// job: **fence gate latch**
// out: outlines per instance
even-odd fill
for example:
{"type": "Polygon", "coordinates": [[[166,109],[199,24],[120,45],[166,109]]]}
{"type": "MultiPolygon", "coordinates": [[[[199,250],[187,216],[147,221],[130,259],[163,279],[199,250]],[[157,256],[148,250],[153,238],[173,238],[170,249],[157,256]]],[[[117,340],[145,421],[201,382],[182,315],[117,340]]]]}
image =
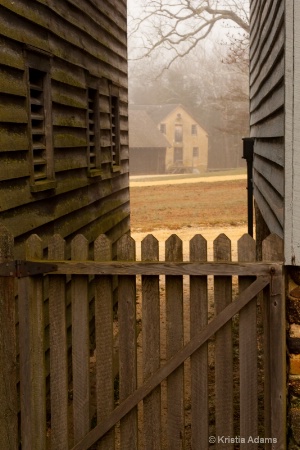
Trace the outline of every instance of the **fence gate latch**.
{"type": "Polygon", "coordinates": [[[5,277],[15,277],[19,278],[36,275],[43,274],[56,271],[58,266],[44,262],[40,262],[21,260],[16,260],[14,261],[10,261],[0,264],[0,276],[5,277]]]}

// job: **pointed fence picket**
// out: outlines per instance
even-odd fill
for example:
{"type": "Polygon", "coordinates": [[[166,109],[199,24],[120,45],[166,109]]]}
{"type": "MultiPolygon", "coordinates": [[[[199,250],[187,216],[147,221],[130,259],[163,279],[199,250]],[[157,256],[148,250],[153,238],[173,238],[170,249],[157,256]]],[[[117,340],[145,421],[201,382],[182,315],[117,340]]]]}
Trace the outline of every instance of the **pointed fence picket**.
{"type": "MultiPolygon", "coordinates": [[[[126,235],[117,243],[117,260],[112,260],[112,244],[106,236],[101,236],[94,242],[94,260],[89,260],[88,243],[83,236],[76,236],[71,244],[71,260],[65,260],[65,242],[58,234],[49,241],[48,261],[42,259],[42,241],[34,235],[27,242],[26,261],[13,262],[13,240],[7,231],[0,229],[0,326],[2,342],[0,353],[0,448],[16,449],[19,444],[22,449],[84,450],[94,448],[109,450],[119,449],[208,449],[210,436],[257,436],[259,419],[257,393],[260,380],[264,379],[265,437],[273,436],[273,449],[284,449],[284,419],[285,415],[284,380],[285,349],[283,278],[279,250],[282,242],[272,235],[264,243],[264,252],[269,262],[255,263],[255,241],[245,234],[238,242],[238,262],[231,263],[231,241],[223,234],[214,241],[214,261],[207,261],[207,242],[199,234],[190,241],[190,261],[182,261],[182,241],[174,234],[165,242],[165,261],[159,261],[159,242],[151,235],[143,239],[141,261],[136,261],[134,240],[126,235]],[[258,295],[262,290],[265,295],[259,297],[264,309],[264,367],[258,366],[258,345],[261,352],[262,342],[257,343],[258,295]],[[136,297],[141,294],[142,340],[142,363],[137,358],[137,328],[136,297]],[[16,346],[14,277],[18,278],[18,324],[19,342],[16,346]],[[94,317],[95,345],[90,346],[90,298],[94,298],[94,317]],[[190,313],[190,341],[184,344],[185,316],[187,301],[190,313]],[[183,275],[189,275],[189,302],[184,294],[183,275]],[[118,305],[114,311],[114,279],[118,276],[118,305]],[[17,380],[20,380],[20,431],[18,427],[17,380]],[[114,367],[114,345],[118,340],[118,368],[114,367]],[[167,362],[161,362],[161,348],[166,345],[167,362]],[[209,291],[208,279],[213,276],[213,297],[209,291]],[[166,312],[166,324],[161,321],[162,307],[166,312]],[[45,362],[50,348],[50,370],[45,362]],[[15,347],[19,353],[19,371],[16,362],[15,347]],[[187,398],[186,382],[190,385],[190,398],[187,398]],[[165,296],[159,291],[162,282],[165,286],[165,296]],[[162,390],[161,383],[166,380],[167,388],[162,390]],[[50,341],[45,330],[49,325],[50,341]],[[239,405],[233,401],[238,393],[239,405]],[[183,365],[189,357],[191,365],[183,365]],[[137,370],[142,381],[138,384],[137,370]],[[234,380],[238,380],[239,394],[234,380]],[[95,363],[90,362],[92,353],[95,363]]],[[[219,442],[218,448],[233,449],[233,442],[219,442]]],[[[251,442],[247,448],[258,449],[257,443],[251,442]]]]}

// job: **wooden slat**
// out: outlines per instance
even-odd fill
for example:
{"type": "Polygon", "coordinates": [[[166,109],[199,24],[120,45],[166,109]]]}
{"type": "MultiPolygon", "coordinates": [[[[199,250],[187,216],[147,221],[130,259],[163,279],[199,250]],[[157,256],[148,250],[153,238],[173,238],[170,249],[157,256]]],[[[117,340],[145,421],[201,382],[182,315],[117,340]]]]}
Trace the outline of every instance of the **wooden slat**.
{"type": "Polygon", "coordinates": [[[284,158],[284,142],[282,138],[277,139],[273,139],[265,141],[266,140],[256,140],[254,148],[255,154],[265,158],[283,167],[284,167],[285,163],[284,158]]]}
{"type": "Polygon", "coordinates": [[[53,126],[61,127],[82,128],[86,128],[87,124],[86,123],[86,110],[80,110],[72,108],[59,105],[60,106],[53,107],[52,113],[53,121],[53,126]]]}
{"type": "Polygon", "coordinates": [[[0,123],[1,141],[1,151],[7,152],[12,151],[16,151],[21,150],[28,151],[28,147],[29,143],[28,139],[28,135],[26,132],[26,127],[22,125],[22,124],[18,126],[10,124],[6,124],[0,123]]]}
{"type": "Polygon", "coordinates": [[[250,97],[251,95],[250,112],[251,112],[257,108],[263,101],[267,101],[267,98],[270,94],[275,88],[277,86],[282,83],[284,75],[284,60],[283,55],[276,63],[272,68],[272,70],[268,77],[264,80],[262,84],[255,83],[251,86],[250,97]]]}
{"type": "Polygon", "coordinates": [[[284,112],[283,108],[276,112],[276,115],[269,117],[258,123],[252,125],[251,130],[251,136],[258,138],[279,138],[284,136],[284,112]]]}
{"type": "MultiPolygon", "coordinates": [[[[97,423],[100,424],[111,414],[114,408],[114,388],[113,365],[113,348],[114,344],[113,333],[113,288],[112,277],[109,275],[96,277],[95,282],[95,320],[96,342],[96,371],[97,381],[96,385],[97,399],[97,423]]],[[[94,246],[94,257],[95,261],[101,260],[103,261],[112,259],[112,248],[111,241],[104,235],[97,237],[94,246]]],[[[115,446],[115,435],[113,427],[102,439],[98,445],[98,450],[114,450],[115,446]]]]}
{"type": "Polygon", "coordinates": [[[268,82],[268,77],[270,77],[273,70],[275,71],[278,70],[277,65],[278,60],[284,56],[283,52],[284,48],[284,29],[282,29],[275,46],[271,50],[271,51],[263,65],[258,66],[256,69],[260,68],[260,71],[256,71],[256,73],[250,74],[250,100],[257,95],[259,95],[259,90],[261,86],[268,82]]]}
{"type": "Polygon", "coordinates": [[[262,65],[266,59],[270,49],[278,39],[278,35],[281,29],[282,29],[284,12],[284,4],[279,0],[274,0],[273,2],[269,2],[270,7],[270,11],[265,11],[265,15],[264,20],[260,25],[259,35],[257,35],[258,39],[257,40],[258,48],[256,48],[254,52],[254,46],[252,41],[251,50],[251,57],[250,68],[252,72],[256,69],[259,73],[257,66],[262,65]]]}
{"type": "MultiPolygon", "coordinates": [[[[56,275],[49,278],[49,314],[50,336],[50,379],[51,401],[51,450],[66,450],[68,447],[68,380],[67,349],[66,318],[65,276],[56,275]]],[[[65,259],[65,242],[59,235],[55,235],[49,242],[49,258],[61,260],[65,259]]]]}
{"type": "MultiPolygon", "coordinates": [[[[209,441],[208,430],[209,419],[208,410],[208,346],[206,342],[205,344],[191,356],[191,416],[192,448],[200,450],[206,450],[209,441]]],[[[191,275],[190,280],[190,328],[191,338],[193,338],[198,332],[206,327],[208,319],[208,305],[207,276],[196,277],[191,275]]],[[[207,241],[200,235],[196,235],[190,242],[190,260],[194,262],[207,262],[207,241]]]]}
{"type": "MultiPolygon", "coordinates": [[[[19,280],[19,293],[26,292],[27,295],[26,304],[22,303],[20,294],[19,301],[19,313],[20,349],[20,376],[24,367],[26,367],[29,373],[23,373],[24,378],[22,383],[22,376],[20,381],[22,393],[22,384],[25,392],[28,388],[31,393],[31,397],[25,410],[26,420],[30,420],[30,432],[26,437],[26,430],[24,433],[22,428],[22,446],[29,448],[45,448],[46,442],[46,397],[45,374],[44,332],[44,315],[43,292],[43,279],[40,277],[31,277],[31,278],[19,280]],[[21,321],[26,330],[24,334],[29,333],[29,358],[25,357],[25,364],[23,366],[22,350],[23,342],[21,330],[22,328],[21,321]],[[30,441],[26,440],[31,435],[30,441]],[[29,405],[30,410],[26,410],[29,405]],[[27,386],[30,382],[31,386],[27,386]]],[[[37,235],[32,235],[26,243],[26,258],[41,259],[43,254],[41,239],[37,235]]]]}
{"type": "MultiPolygon", "coordinates": [[[[256,299],[253,299],[246,307],[241,310],[239,320],[239,346],[240,368],[240,435],[245,437],[258,435],[258,408],[257,397],[258,393],[257,350],[257,334],[256,299]]],[[[251,262],[256,260],[256,245],[254,240],[248,235],[244,235],[238,242],[238,260],[242,262],[245,261],[251,262]]],[[[239,278],[239,292],[243,292],[253,281],[253,277],[239,278]]],[[[258,448],[257,443],[248,443],[247,448],[254,450],[258,448]]]]}
{"type": "MultiPolygon", "coordinates": [[[[258,107],[254,110],[252,110],[250,121],[250,126],[255,124],[261,121],[265,120],[272,115],[276,114],[279,109],[283,107],[284,103],[284,87],[282,83],[281,85],[276,87],[272,92],[272,95],[263,103],[258,107]]],[[[269,91],[269,96],[271,93],[269,91]]]]}
{"type": "Polygon", "coordinates": [[[259,172],[255,171],[253,178],[256,187],[263,195],[265,200],[275,215],[278,221],[283,228],[284,225],[284,200],[271,185],[267,182],[263,176],[261,176],[259,172]]]}
{"type": "MultiPolygon", "coordinates": [[[[86,110],[86,98],[85,94],[86,90],[84,87],[76,87],[81,84],[81,80],[79,77],[79,81],[75,78],[74,82],[72,79],[73,74],[67,66],[63,72],[54,66],[52,76],[52,82],[51,91],[52,97],[54,104],[54,108],[58,110],[62,107],[67,107],[73,110],[75,114],[78,114],[78,109],[80,113],[81,112],[86,110]],[[63,75],[69,77],[66,81],[70,82],[67,84],[63,83],[55,80],[63,75]]],[[[76,70],[75,75],[76,77],[76,70]]]]}
{"type": "MultiPolygon", "coordinates": [[[[0,338],[1,342],[0,349],[0,448],[11,450],[18,450],[18,423],[17,390],[16,386],[17,382],[16,371],[16,329],[14,283],[14,278],[0,277],[0,338]]],[[[13,236],[0,224],[0,263],[4,263],[13,260],[14,244],[13,236]]]]}
{"type": "MultiPolygon", "coordinates": [[[[159,276],[142,276],[142,314],[143,332],[142,336],[143,340],[142,348],[143,354],[143,378],[144,382],[159,369],[160,365],[160,304],[159,281],[159,276]]],[[[161,450],[161,390],[159,385],[149,396],[144,399],[143,408],[143,426],[144,450],[161,450]]],[[[143,261],[158,261],[159,257],[159,247],[157,239],[150,234],[142,241],[141,248],[143,261]]]]}
{"type": "Polygon", "coordinates": [[[254,169],[262,175],[277,191],[284,198],[284,173],[283,168],[255,154],[254,163],[254,169]]]}
{"type": "Polygon", "coordinates": [[[3,222],[16,237],[28,232],[36,228],[46,225],[55,220],[55,230],[63,236],[78,232],[81,228],[95,225],[100,218],[102,222],[102,227],[94,232],[94,236],[111,229],[129,215],[128,191],[124,180],[124,186],[121,180],[111,181],[111,187],[107,186],[105,182],[97,184],[94,189],[90,186],[86,176],[78,175],[78,171],[73,171],[68,178],[59,179],[56,190],[58,195],[64,193],[68,195],[63,195],[57,200],[58,196],[49,199],[47,203],[43,200],[36,200],[29,192],[27,179],[16,179],[13,183],[8,181],[0,187],[4,190],[9,190],[9,195],[0,197],[0,209],[4,210],[18,207],[17,213],[19,217],[25,214],[26,220],[16,222],[13,216],[3,217],[3,222]],[[119,202],[116,209],[114,202],[119,202]],[[70,182],[73,174],[74,180],[70,182]]]}
{"type": "Polygon", "coordinates": [[[265,23],[266,11],[269,11],[271,2],[267,0],[252,0],[250,7],[251,16],[250,14],[251,32],[250,38],[251,42],[251,57],[253,52],[257,50],[257,46],[260,44],[259,40],[262,26],[265,23]]]}
{"type": "MultiPolygon", "coordinates": [[[[232,339],[232,324],[230,320],[225,326],[216,333],[215,340],[215,381],[216,403],[216,436],[233,436],[233,362],[232,339]]],[[[214,292],[215,314],[218,315],[232,302],[232,278],[215,276],[214,283],[214,292]]],[[[214,242],[214,261],[231,261],[231,241],[222,233],[214,242]]],[[[220,448],[233,449],[233,445],[219,443],[220,448]]]]}
{"type": "MultiPolygon", "coordinates": [[[[71,293],[72,299],[72,357],[73,379],[73,418],[74,442],[76,443],[87,434],[90,428],[90,377],[89,358],[90,354],[89,343],[89,312],[88,289],[88,277],[77,275],[72,280],[72,289],[71,293]]],[[[77,235],[73,240],[71,244],[71,256],[72,260],[88,260],[88,242],[85,237],[81,235],[77,235]]]]}
{"type": "MultiPolygon", "coordinates": [[[[263,317],[264,321],[264,351],[265,357],[264,378],[267,382],[264,383],[265,390],[264,395],[265,431],[266,435],[271,436],[277,439],[276,445],[267,445],[266,449],[285,449],[286,389],[286,365],[285,304],[284,300],[285,296],[284,287],[283,273],[278,273],[271,278],[271,283],[264,291],[263,317]]],[[[263,240],[262,250],[263,260],[278,260],[283,259],[283,240],[274,234],[263,240]]]]}
{"type": "Polygon", "coordinates": [[[276,270],[281,270],[282,263],[275,262],[271,264],[269,263],[241,263],[231,262],[225,263],[219,262],[209,262],[201,264],[190,262],[147,262],[113,261],[108,262],[92,261],[80,262],[51,260],[50,263],[56,266],[56,271],[50,273],[55,274],[83,274],[106,275],[193,275],[197,276],[204,275],[233,276],[231,275],[246,276],[258,276],[269,275],[272,266],[276,270]]]}
{"type": "Polygon", "coordinates": [[[54,58],[51,70],[51,79],[54,80],[53,93],[55,102],[73,106],[71,107],[86,109],[86,98],[82,96],[86,88],[86,76],[83,68],[67,64],[65,60],[55,59],[54,58]],[[60,101],[63,97],[66,101],[60,101]]]}
{"type": "Polygon", "coordinates": [[[0,39],[0,56],[1,64],[4,66],[10,67],[22,70],[24,70],[25,66],[24,55],[21,48],[17,42],[5,38],[1,34],[0,39]]]}
{"type": "Polygon", "coordinates": [[[53,131],[53,143],[54,147],[63,148],[82,147],[87,146],[87,138],[85,129],[73,129],[60,127],[56,127],[53,131]]]}
{"type": "Polygon", "coordinates": [[[211,321],[205,329],[197,333],[197,335],[184,347],[152,376],[151,376],[147,382],[140,387],[130,396],[118,406],[107,420],[101,424],[96,426],[81,442],[74,446],[72,450],[85,450],[95,443],[101,437],[144,398],[152,392],[161,382],[178,368],[188,358],[223,326],[229,320],[243,308],[247,305],[250,300],[269,284],[269,277],[259,277],[256,281],[239,296],[239,299],[229,305],[217,316],[211,321]]]}
{"type": "MultiPolygon", "coordinates": [[[[264,219],[268,221],[267,225],[270,232],[275,233],[283,237],[283,229],[280,223],[273,210],[272,210],[262,194],[256,185],[254,184],[255,199],[259,209],[264,219]]],[[[255,179],[256,175],[254,172],[254,177],[255,179]]]]}
{"type": "MultiPolygon", "coordinates": [[[[124,401],[127,397],[133,393],[137,387],[137,374],[136,333],[136,289],[134,276],[124,276],[119,277],[118,292],[119,339],[119,371],[120,385],[119,389],[120,395],[120,401],[124,401]]],[[[126,417],[121,420],[121,449],[137,450],[138,444],[137,410],[135,407],[126,417]]],[[[123,260],[135,260],[135,243],[130,236],[126,235],[117,242],[117,258],[123,260]]]]}
{"type": "MultiPolygon", "coordinates": [[[[185,432],[184,425],[184,370],[183,365],[167,377],[167,444],[169,449],[183,449],[185,432]]],[[[166,276],[166,283],[166,351],[167,359],[172,358],[183,346],[183,280],[181,276],[166,276]]],[[[166,242],[165,247],[165,261],[182,261],[183,256],[182,249],[182,242],[176,235],[172,235],[166,242]]]]}
{"type": "MultiPolygon", "coordinates": [[[[251,46],[250,53],[252,53],[250,63],[250,74],[259,75],[259,68],[263,68],[267,61],[272,50],[277,50],[278,49],[277,45],[280,40],[282,36],[281,33],[283,30],[283,23],[284,6],[280,0],[276,0],[276,2],[274,1],[273,5],[279,6],[279,10],[274,18],[273,23],[271,17],[269,16],[267,25],[265,27],[263,23],[260,24],[259,34],[265,33],[265,39],[260,40],[260,35],[258,38],[259,47],[254,52],[253,40],[251,46]]],[[[276,57],[270,58],[275,62],[276,57]]]]}
{"type": "MultiPolygon", "coordinates": [[[[42,30],[46,33],[48,29],[57,39],[62,38],[66,42],[78,50],[84,50],[86,54],[90,56],[85,63],[87,66],[93,58],[97,58],[100,62],[105,61],[112,66],[115,66],[114,58],[118,57],[118,61],[123,61],[124,65],[126,60],[126,35],[123,33],[123,46],[118,41],[115,43],[111,36],[108,42],[106,36],[98,21],[98,35],[93,39],[91,34],[97,29],[97,25],[90,21],[90,33],[82,32],[79,28],[74,26],[71,22],[71,14],[60,18],[58,14],[54,15],[50,8],[46,9],[40,5],[35,16],[40,26],[38,30],[42,30]],[[65,26],[69,32],[64,33],[65,26]],[[98,37],[102,30],[102,38],[98,37]],[[66,26],[66,17],[69,19],[66,26]]],[[[6,13],[8,17],[12,15],[11,19],[16,25],[16,30],[20,26],[14,17],[14,13],[18,13],[21,7],[23,17],[27,19],[23,26],[24,31],[22,36],[28,44],[33,44],[32,39],[39,39],[33,35],[34,28],[30,22],[32,19],[32,11],[30,6],[23,0],[18,0],[16,5],[4,0],[3,0],[11,11],[6,13]]],[[[53,46],[52,52],[59,56],[58,46],[53,46]]],[[[3,27],[9,37],[9,28],[3,27]]],[[[85,15],[81,13],[81,21],[85,15]]],[[[69,59],[73,55],[67,55],[69,59]]],[[[122,23],[126,24],[125,18],[122,23]]]]}
{"type": "MultiPolygon", "coordinates": [[[[6,66],[1,65],[0,72],[0,77],[1,93],[7,94],[18,95],[24,97],[26,97],[27,92],[23,77],[23,71],[17,70],[10,68],[4,67],[6,66]]],[[[0,59],[2,64],[3,59],[0,59]]]]}
{"type": "Polygon", "coordinates": [[[22,124],[28,124],[28,117],[25,103],[24,98],[20,97],[16,97],[2,94],[0,101],[0,121],[5,123],[22,124]]]}

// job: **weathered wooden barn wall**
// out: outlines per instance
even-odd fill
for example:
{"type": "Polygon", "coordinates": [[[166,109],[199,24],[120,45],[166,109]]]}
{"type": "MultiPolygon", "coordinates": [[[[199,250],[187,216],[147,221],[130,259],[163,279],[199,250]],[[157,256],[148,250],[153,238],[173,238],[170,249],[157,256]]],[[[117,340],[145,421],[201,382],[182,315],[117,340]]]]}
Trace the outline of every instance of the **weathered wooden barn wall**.
{"type": "Polygon", "coordinates": [[[133,175],[165,174],[165,168],[166,148],[160,147],[162,148],[130,148],[130,174],[133,175]]]}
{"type": "Polygon", "coordinates": [[[250,114],[251,136],[255,138],[254,155],[254,195],[259,209],[270,231],[282,237],[284,233],[285,157],[285,145],[284,138],[285,122],[284,109],[285,87],[284,83],[285,67],[285,35],[284,14],[285,2],[280,0],[251,0],[250,63],[250,114]]]}
{"type": "Polygon", "coordinates": [[[99,233],[106,233],[114,241],[129,229],[127,71],[126,0],[30,0],[0,0],[0,222],[13,233],[20,248],[23,241],[34,231],[45,238],[58,232],[68,240],[77,233],[83,233],[91,242],[99,233]]]}

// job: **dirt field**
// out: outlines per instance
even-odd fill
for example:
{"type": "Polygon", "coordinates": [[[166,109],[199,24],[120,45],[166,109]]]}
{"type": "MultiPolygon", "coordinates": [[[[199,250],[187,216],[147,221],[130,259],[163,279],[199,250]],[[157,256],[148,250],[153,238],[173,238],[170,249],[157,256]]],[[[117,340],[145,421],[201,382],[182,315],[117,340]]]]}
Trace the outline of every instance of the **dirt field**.
{"type": "Polygon", "coordinates": [[[211,258],[211,243],[219,234],[224,233],[233,241],[233,250],[236,242],[247,230],[247,195],[245,178],[227,181],[227,177],[221,177],[209,177],[210,182],[204,181],[195,183],[188,180],[163,181],[161,185],[157,185],[157,181],[146,182],[147,186],[136,186],[134,182],[131,183],[131,221],[132,237],[139,243],[147,234],[151,233],[160,241],[164,241],[173,233],[177,234],[184,242],[185,257],[187,257],[187,242],[196,234],[202,234],[209,243],[209,258],[211,258]]]}

